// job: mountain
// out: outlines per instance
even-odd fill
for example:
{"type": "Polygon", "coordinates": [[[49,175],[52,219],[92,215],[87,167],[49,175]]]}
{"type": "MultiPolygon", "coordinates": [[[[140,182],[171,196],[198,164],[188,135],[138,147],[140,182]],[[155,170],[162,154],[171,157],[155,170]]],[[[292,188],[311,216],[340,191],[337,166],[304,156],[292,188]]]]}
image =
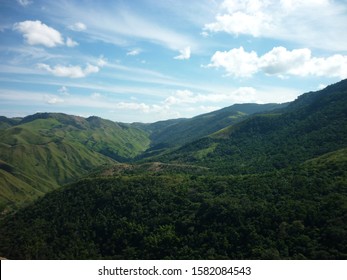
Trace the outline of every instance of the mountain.
{"type": "MultiPolygon", "coordinates": [[[[18,171],[12,173],[2,169],[0,176],[1,183],[0,196],[0,207],[28,200],[33,199],[72,180],[79,178],[91,170],[104,165],[112,164],[113,160],[121,162],[133,161],[137,158],[144,158],[159,152],[166,151],[170,147],[175,147],[217,131],[227,125],[239,122],[254,113],[281,108],[287,105],[273,104],[239,104],[190,119],[179,119],[163,121],[150,124],[142,124],[138,123],[130,124],[117,123],[94,116],[85,118],[58,113],[39,113],[22,118],[0,118],[0,160],[13,167],[18,171]]],[[[165,165],[165,170],[180,169],[177,165],[165,165]]]]}
{"type": "Polygon", "coordinates": [[[274,110],[286,107],[289,103],[279,104],[255,104],[252,103],[248,104],[237,104],[215,111],[188,119],[181,119],[156,122],[152,124],[138,124],[138,127],[147,131],[150,133],[151,145],[151,150],[160,149],[170,147],[179,146],[209,135],[225,127],[239,122],[247,118],[252,114],[274,110]]]}
{"type": "Polygon", "coordinates": [[[1,186],[0,191],[0,207],[4,207],[19,202],[22,198],[35,199],[39,194],[43,194],[64,184],[81,177],[94,168],[115,163],[115,159],[121,160],[133,157],[147,148],[149,142],[147,134],[142,131],[124,124],[120,124],[94,117],[84,118],[62,114],[50,113],[41,113],[26,117],[18,121],[13,122],[3,119],[8,126],[0,131],[0,159],[2,163],[0,175],[1,186]]]}
{"type": "Polygon", "coordinates": [[[320,91],[304,94],[284,108],[273,112],[254,115],[236,124],[224,128],[208,136],[187,144],[175,150],[154,158],[152,160],[167,162],[196,164],[208,167],[219,173],[227,174],[240,173],[255,173],[292,166],[304,161],[347,146],[347,79],[330,86],[320,91]]]}
{"type": "Polygon", "coordinates": [[[4,213],[0,223],[0,255],[11,259],[347,259],[347,79],[319,91],[306,93],[294,101],[279,107],[270,105],[267,111],[254,111],[262,107],[250,104],[234,106],[190,119],[169,120],[152,124],[119,124],[93,117],[88,119],[60,114],[38,114],[21,119],[3,119],[0,134],[0,177],[2,209],[9,203],[36,200],[14,212],[4,213]],[[197,133],[201,137],[187,144],[182,138],[195,139],[197,133]],[[128,162],[119,163],[115,159],[128,162]],[[70,185],[60,185],[69,181],[70,185]]]}
{"type": "Polygon", "coordinates": [[[1,116],[0,117],[0,130],[2,130],[10,127],[18,123],[22,119],[18,118],[8,118],[1,116]]]}
{"type": "Polygon", "coordinates": [[[149,144],[148,134],[143,131],[126,124],[113,122],[93,116],[88,118],[85,118],[56,113],[40,113],[24,118],[19,124],[25,127],[28,127],[30,130],[39,132],[43,136],[56,137],[82,144],[91,150],[95,151],[119,161],[124,161],[134,157],[148,148],[149,144]]]}

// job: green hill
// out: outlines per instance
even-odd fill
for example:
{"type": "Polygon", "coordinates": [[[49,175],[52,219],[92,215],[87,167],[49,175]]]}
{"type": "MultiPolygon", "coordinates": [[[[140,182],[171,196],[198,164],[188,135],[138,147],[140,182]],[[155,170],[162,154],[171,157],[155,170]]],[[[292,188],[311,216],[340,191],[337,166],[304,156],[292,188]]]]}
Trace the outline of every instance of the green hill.
{"type": "Polygon", "coordinates": [[[21,121],[19,127],[22,126],[36,132],[40,133],[40,136],[56,137],[61,138],[67,141],[76,142],[81,144],[92,150],[100,153],[119,161],[125,161],[136,156],[141,153],[149,147],[150,141],[146,132],[126,124],[118,123],[96,117],[85,118],[56,113],[39,113],[25,118],[21,121]]]}
{"type": "Polygon", "coordinates": [[[95,117],[84,118],[62,114],[40,113],[15,121],[9,121],[3,118],[4,129],[0,130],[0,160],[20,171],[12,173],[2,170],[0,177],[1,186],[0,191],[0,200],[2,205],[17,203],[25,199],[36,198],[38,194],[42,194],[81,177],[91,170],[100,166],[114,163],[115,159],[122,160],[134,157],[148,147],[149,141],[147,134],[141,130],[95,117]]]}
{"type": "Polygon", "coordinates": [[[272,113],[257,114],[241,122],[223,129],[209,136],[188,144],[153,160],[168,162],[181,162],[202,165],[213,169],[217,172],[226,174],[235,173],[255,173],[292,166],[309,159],[347,146],[347,79],[320,91],[307,93],[301,96],[287,107],[272,113]]]}
{"type": "Polygon", "coordinates": [[[6,213],[8,208],[12,209],[17,207],[19,205],[25,205],[31,202],[39,197],[44,195],[44,193],[57,187],[53,184],[40,178],[30,177],[22,172],[18,169],[5,162],[0,161],[0,184],[1,188],[0,203],[0,212],[4,214],[6,213]],[[40,188],[35,188],[34,186],[38,186],[40,188]]]}
{"type": "Polygon", "coordinates": [[[274,110],[286,107],[289,104],[251,104],[238,104],[205,114],[199,115],[195,117],[187,119],[182,119],[163,121],[145,125],[143,124],[138,124],[138,127],[150,132],[151,147],[150,151],[169,147],[179,146],[193,141],[206,136],[228,126],[239,122],[247,118],[251,115],[257,113],[274,110]]]}

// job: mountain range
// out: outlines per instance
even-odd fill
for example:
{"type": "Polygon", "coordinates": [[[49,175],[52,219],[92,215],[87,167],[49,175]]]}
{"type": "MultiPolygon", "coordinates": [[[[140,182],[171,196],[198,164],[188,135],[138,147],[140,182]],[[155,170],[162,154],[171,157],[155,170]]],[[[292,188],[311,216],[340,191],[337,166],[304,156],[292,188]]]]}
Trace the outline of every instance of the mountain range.
{"type": "Polygon", "coordinates": [[[26,202],[62,185],[82,177],[100,166],[111,165],[117,162],[127,162],[142,158],[146,158],[208,135],[226,126],[242,121],[252,114],[284,107],[287,104],[239,104],[193,118],[162,121],[151,124],[144,124],[138,123],[130,124],[118,123],[96,117],[85,118],[58,113],[39,113],[22,118],[11,119],[4,117],[0,117],[0,178],[1,182],[0,199],[0,205],[3,209],[8,205],[15,207],[18,202],[26,202]]]}
{"type": "Polygon", "coordinates": [[[165,258],[235,258],[239,259],[274,258],[347,259],[347,207],[347,79],[318,91],[305,93],[292,102],[281,104],[238,104],[189,119],[175,119],[148,124],[138,123],[127,124],[114,122],[96,117],[85,118],[57,113],[40,113],[22,118],[0,117],[0,208],[2,212],[0,255],[11,258],[85,259],[96,258],[158,259],[165,258]]]}

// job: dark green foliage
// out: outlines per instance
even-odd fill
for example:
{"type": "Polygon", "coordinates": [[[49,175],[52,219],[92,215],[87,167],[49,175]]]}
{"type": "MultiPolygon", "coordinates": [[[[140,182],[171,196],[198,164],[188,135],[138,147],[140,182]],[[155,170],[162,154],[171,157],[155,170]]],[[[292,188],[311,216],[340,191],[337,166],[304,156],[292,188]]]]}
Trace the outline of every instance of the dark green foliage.
{"type": "Polygon", "coordinates": [[[33,205],[5,219],[0,226],[0,255],[15,259],[278,259],[347,259],[347,164],[346,149],[306,163],[298,168],[259,175],[225,176],[154,175],[140,175],[87,179],[48,194],[33,205]],[[335,163],[334,168],[325,168],[335,163]]]}

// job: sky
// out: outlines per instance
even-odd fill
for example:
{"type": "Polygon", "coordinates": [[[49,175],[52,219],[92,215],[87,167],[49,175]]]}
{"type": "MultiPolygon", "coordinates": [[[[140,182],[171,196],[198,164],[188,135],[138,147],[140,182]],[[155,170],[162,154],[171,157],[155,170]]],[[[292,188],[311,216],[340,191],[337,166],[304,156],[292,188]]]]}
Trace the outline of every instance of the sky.
{"type": "Polygon", "coordinates": [[[153,122],[167,119],[192,117],[238,103],[281,103],[294,100],[303,93],[318,90],[347,77],[347,0],[190,0],[113,0],[57,0],[53,1],[33,0],[0,0],[0,115],[10,117],[22,117],[39,112],[59,112],[86,117],[93,115],[119,122],[153,122]]]}

